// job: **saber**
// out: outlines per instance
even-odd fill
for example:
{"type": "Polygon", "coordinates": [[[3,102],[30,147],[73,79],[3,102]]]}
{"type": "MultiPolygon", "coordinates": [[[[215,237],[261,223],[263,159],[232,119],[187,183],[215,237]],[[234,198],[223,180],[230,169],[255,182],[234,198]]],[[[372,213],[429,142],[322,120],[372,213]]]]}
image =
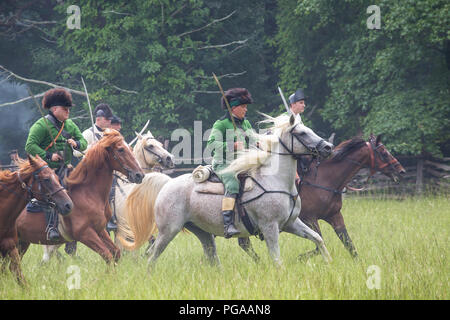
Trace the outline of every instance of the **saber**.
{"type": "Polygon", "coordinates": [[[94,127],[94,123],[92,109],[90,102],[89,96],[87,90],[83,77],[81,77],[82,83],[84,87],[84,91],[85,91],[88,103],[90,114],[91,121],[92,125],[92,131],[94,139],[94,141],[98,139],[97,138],[95,134],[94,127]]]}
{"type": "Polygon", "coordinates": [[[147,122],[143,128],[139,133],[129,144],[129,146],[132,146],[137,140],[140,134],[141,136],[142,134],[146,129],[149,124],[149,120],[147,120],[147,122]]]}
{"type": "Polygon", "coordinates": [[[230,116],[235,132],[237,130],[237,126],[236,126],[232,112],[228,100],[225,96],[225,94],[220,83],[218,79],[214,73],[212,73],[215,80],[221,92],[222,96],[224,100],[230,116]]]}
{"type": "Polygon", "coordinates": [[[283,93],[280,87],[278,85],[278,90],[282,99],[284,105],[288,113],[288,114],[292,114],[291,110],[290,110],[286,101],[283,93]]]}

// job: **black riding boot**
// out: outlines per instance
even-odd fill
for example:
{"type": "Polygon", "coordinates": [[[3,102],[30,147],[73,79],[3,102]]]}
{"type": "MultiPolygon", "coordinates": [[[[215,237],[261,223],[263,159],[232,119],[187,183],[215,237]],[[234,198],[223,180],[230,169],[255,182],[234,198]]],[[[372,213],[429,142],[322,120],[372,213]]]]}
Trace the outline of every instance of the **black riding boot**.
{"type": "Polygon", "coordinates": [[[226,196],[224,197],[222,201],[222,212],[224,223],[224,237],[228,239],[229,238],[240,233],[240,231],[235,227],[234,222],[234,214],[235,196],[230,197],[226,196]]]}
{"type": "Polygon", "coordinates": [[[58,214],[56,210],[56,208],[49,208],[45,209],[45,215],[47,227],[46,226],[47,239],[50,241],[55,241],[60,240],[61,236],[58,230],[58,214]]]}

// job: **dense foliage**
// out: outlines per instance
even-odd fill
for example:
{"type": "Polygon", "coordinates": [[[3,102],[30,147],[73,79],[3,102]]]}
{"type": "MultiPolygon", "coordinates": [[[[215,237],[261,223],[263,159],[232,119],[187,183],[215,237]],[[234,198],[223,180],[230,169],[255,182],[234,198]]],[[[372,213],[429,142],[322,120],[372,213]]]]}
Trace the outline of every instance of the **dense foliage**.
{"type": "MultiPolygon", "coordinates": [[[[213,72],[219,76],[224,88],[245,86],[252,92],[255,102],[249,109],[248,116],[253,122],[260,118],[256,111],[274,114],[284,110],[276,86],[282,86],[286,97],[298,87],[304,87],[308,98],[304,118],[313,129],[325,136],[337,131],[338,142],[358,134],[367,136],[371,132],[384,134],[384,140],[390,149],[398,153],[416,155],[427,152],[439,155],[449,152],[450,129],[449,84],[450,53],[449,12],[450,4],[444,0],[415,1],[411,0],[348,0],[337,3],[331,0],[208,1],[204,0],[100,1],[81,0],[76,2],[81,10],[81,29],[69,29],[67,25],[69,1],[2,1],[0,5],[0,64],[23,77],[47,81],[82,91],[81,76],[85,79],[92,103],[107,102],[124,121],[124,135],[130,137],[150,118],[153,134],[168,137],[175,128],[185,128],[192,131],[194,120],[202,120],[204,131],[222,114],[218,89],[212,77],[213,72]],[[380,6],[381,29],[368,29],[367,20],[372,14],[366,11],[370,5],[380,6]]],[[[77,106],[75,113],[83,111],[84,117],[76,119],[82,129],[90,125],[85,97],[74,95],[77,106]]],[[[23,140],[25,134],[12,136],[1,129],[0,144],[11,146],[11,140],[23,140]]],[[[0,107],[0,117],[18,110],[16,106],[0,107]]],[[[34,93],[43,92],[50,87],[29,82],[34,93]]],[[[33,103],[27,103],[33,122],[39,115],[33,103]]],[[[16,141],[20,150],[25,141],[16,141]]]]}

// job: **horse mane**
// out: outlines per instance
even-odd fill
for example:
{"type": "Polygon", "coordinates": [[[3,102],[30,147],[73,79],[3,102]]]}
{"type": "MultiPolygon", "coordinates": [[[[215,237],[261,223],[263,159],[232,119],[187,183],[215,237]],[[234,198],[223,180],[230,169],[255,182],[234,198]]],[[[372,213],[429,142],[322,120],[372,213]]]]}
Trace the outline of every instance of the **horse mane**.
{"type": "Polygon", "coordinates": [[[80,184],[89,183],[97,178],[95,174],[92,173],[103,167],[108,160],[108,152],[107,148],[117,144],[123,140],[123,138],[119,132],[115,130],[106,130],[102,138],[91,146],[83,159],[76,167],[70,175],[65,181],[69,188],[80,184]]]}
{"type": "Polygon", "coordinates": [[[341,161],[354,151],[358,150],[366,145],[366,141],[358,137],[354,137],[354,138],[345,141],[341,143],[334,149],[332,158],[329,160],[337,162],[341,161]]]}
{"type": "MultiPolygon", "coordinates": [[[[10,169],[2,170],[0,172],[0,181],[8,184],[16,182],[18,179],[18,175],[15,173],[19,172],[22,179],[26,179],[35,169],[30,163],[29,160],[21,159],[20,159],[16,161],[18,165],[19,169],[19,170],[14,172],[9,170],[10,169]]],[[[43,165],[45,165],[44,161],[36,158],[34,158],[34,160],[38,166],[43,165]]]]}
{"type": "Polygon", "coordinates": [[[252,134],[252,138],[256,138],[258,140],[260,149],[256,149],[244,150],[238,153],[237,159],[233,160],[227,168],[221,171],[221,173],[233,172],[237,175],[243,173],[247,173],[253,176],[257,169],[266,164],[271,155],[271,151],[275,145],[279,144],[279,137],[286,131],[292,127],[290,123],[290,117],[286,115],[282,115],[275,118],[265,114],[261,113],[266,119],[259,122],[260,123],[273,123],[273,125],[267,129],[271,134],[264,135],[255,133],[252,134]]]}

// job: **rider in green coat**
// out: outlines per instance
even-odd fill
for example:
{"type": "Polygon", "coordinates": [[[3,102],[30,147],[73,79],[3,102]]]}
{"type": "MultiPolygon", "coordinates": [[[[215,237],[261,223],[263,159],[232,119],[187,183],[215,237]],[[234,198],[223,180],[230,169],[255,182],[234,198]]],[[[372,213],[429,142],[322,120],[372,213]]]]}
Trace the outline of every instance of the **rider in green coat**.
{"type": "MultiPolygon", "coordinates": [[[[229,173],[221,174],[220,171],[226,168],[231,161],[235,159],[237,151],[248,148],[252,129],[250,122],[245,117],[247,110],[247,105],[253,102],[251,95],[246,88],[233,88],[225,92],[225,96],[229,103],[234,121],[236,125],[236,131],[229,112],[227,111],[225,115],[214,123],[212,130],[207,143],[208,147],[212,149],[213,155],[212,165],[213,169],[224,184],[225,190],[225,194],[222,203],[222,212],[224,220],[224,234],[225,238],[229,238],[239,233],[233,222],[235,201],[239,191],[239,182],[233,173],[229,173]]],[[[222,108],[227,110],[224,99],[222,97],[222,108]]]]}
{"type": "MultiPolygon", "coordinates": [[[[26,152],[34,157],[37,154],[48,163],[49,167],[56,171],[61,181],[63,180],[67,170],[66,170],[72,159],[73,153],[73,149],[81,151],[85,150],[87,146],[87,142],[81,133],[78,127],[73,121],[69,119],[70,109],[73,106],[70,92],[62,88],[56,88],[45,92],[42,102],[43,109],[48,109],[49,113],[35,122],[30,129],[25,148],[26,152]]],[[[49,240],[55,240],[59,238],[59,233],[57,229],[57,225],[48,222],[49,227],[48,236],[49,240]]]]}

